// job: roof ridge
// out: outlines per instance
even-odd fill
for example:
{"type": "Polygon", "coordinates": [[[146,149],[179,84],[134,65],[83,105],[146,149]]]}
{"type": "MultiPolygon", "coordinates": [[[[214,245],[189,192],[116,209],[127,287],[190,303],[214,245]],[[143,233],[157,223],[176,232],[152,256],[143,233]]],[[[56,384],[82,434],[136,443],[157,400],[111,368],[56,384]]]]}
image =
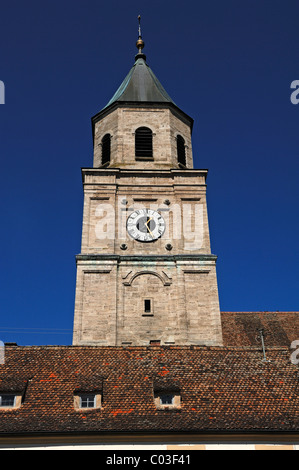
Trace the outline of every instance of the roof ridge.
{"type": "MultiPolygon", "coordinates": [[[[153,351],[166,350],[170,351],[188,350],[194,351],[198,350],[215,351],[255,351],[260,351],[261,347],[259,345],[255,346],[251,345],[246,346],[234,345],[226,345],[222,346],[218,345],[171,345],[149,346],[107,346],[85,345],[43,345],[39,346],[33,345],[34,346],[26,345],[16,345],[14,346],[6,346],[7,349],[42,350],[57,350],[61,349],[80,350],[94,349],[94,350],[135,351],[153,351]]],[[[267,350],[289,350],[289,346],[282,346],[279,345],[275,346],[267,346],[267,350]]]]}
{"type": "Polygon", "coordinates": [[[262,311],[262,310],[260,311],[221,311],[220,313],[255,313],[298,313],[299,315],[299,311],[292,310],[288,311],[284,311],[276,310],[277,311],[271,310],[266,310],[262,311]]]}

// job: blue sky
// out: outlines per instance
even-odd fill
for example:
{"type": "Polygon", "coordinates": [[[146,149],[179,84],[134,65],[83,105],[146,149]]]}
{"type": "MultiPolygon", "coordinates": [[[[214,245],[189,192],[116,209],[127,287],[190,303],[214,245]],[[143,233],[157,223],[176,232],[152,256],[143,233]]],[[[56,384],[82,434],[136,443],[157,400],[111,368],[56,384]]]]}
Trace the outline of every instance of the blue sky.
{"type": "Polygon", "coordinates": [[[299,106],[291,103],[291,82],[299,79],[299,4],[297,0],[185,1],[169,0],[144,2],[139,8],[137,2],[102,2],[98,0],[14,1],[2,3],[0,18],[0,79],[5,85],[5,104],[0,106],[1,209],[0,296],[0,340],[28,344],[71,344],[76,278],[75,255],[80,252],[83,195],[80,168],[92,166],[92,138],[90,118],[106,105],[134,63],[138,28],[137,15],[142,15],[142,29],[148,63],[176,104],[194,119],[193,144],[195,168],[208,168],[208,204],[212,251],[218,255],[217,269],[221,310],[228,311],[298,310],[298,242],[299,106]]]}

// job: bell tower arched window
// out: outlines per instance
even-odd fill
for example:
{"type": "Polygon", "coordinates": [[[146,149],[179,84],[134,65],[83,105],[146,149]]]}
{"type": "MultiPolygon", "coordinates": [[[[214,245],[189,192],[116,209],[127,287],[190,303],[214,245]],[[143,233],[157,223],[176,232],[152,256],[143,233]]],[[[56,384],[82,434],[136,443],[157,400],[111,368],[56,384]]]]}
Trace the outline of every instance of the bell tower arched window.
{"type": "Polygon", "coordinates": [[[177,153],[178,163],[184,166],[186,166],[186,153],[185,142],[184,138],[180,135],[178,135],[177,138],[177,153]]]}
{"type": "Polygon", "coordinates": [[[102,147],[102,165],[109,163],[110,163],[111,151],[111,136],[110,134],[106,134],[102,139],[102,143],[101,141],[102,147]]]}
{"type": "Polygon", "coordinates": [[[135,132],[135,155],[136,159],[140,159],[151,160],[153,159],[153,144],[152,142],[153,138],[152,130],[146,127],[139,127],[135,132]]]}

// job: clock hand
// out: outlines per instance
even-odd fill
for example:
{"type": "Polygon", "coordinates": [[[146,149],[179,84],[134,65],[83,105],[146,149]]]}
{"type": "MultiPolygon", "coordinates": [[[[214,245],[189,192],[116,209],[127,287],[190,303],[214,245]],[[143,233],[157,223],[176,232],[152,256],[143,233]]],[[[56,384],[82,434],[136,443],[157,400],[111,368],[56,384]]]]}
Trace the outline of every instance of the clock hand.
{"type": "Polygon", "coordinates": [[[154,237],[148,225],[148,223],[152,220],[152,216],[146,223],[147,228],[152,237],[153,239],[154,237]]]}
{"type": "Polygon", "coordinates": [[[146,226],[152,219],[152,217],[148,219],[146,223],[146,226]]]}
{"type": "Polygon", "coordinates": [[[150,235],[151,233],[152,238],[154,238],[154,236],[150,229],[148,228],[150,235]]]}

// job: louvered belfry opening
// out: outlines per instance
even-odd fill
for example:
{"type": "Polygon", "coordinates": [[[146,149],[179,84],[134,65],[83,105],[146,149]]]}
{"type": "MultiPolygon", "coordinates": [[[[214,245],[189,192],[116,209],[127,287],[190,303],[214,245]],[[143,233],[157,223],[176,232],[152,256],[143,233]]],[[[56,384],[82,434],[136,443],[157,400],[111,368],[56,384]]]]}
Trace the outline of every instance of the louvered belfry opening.
{"type": "Polygon", "coordinates": [[[186,166],[186,155],[185,146],[185,142],[184,138],[180,135],[178,135],[177,138],[177,153],[178,163],[184,166],[186,166]]]}
{"type": "Polygon", "coordinates": [[[149,128],[145,127],[141,127],[136,130],[135,135],[135,156],[138,160],[139,158],[143,159],[148,159],[152,160],[153,158],[152,132],[149,128]]]}
{"type": "Polygon", "coordinates": [[[103,137],[102,142],[102,165],[103,165],[110,162],[111,152],[111,138],[110,134],[107,134],[103,137]]]}

